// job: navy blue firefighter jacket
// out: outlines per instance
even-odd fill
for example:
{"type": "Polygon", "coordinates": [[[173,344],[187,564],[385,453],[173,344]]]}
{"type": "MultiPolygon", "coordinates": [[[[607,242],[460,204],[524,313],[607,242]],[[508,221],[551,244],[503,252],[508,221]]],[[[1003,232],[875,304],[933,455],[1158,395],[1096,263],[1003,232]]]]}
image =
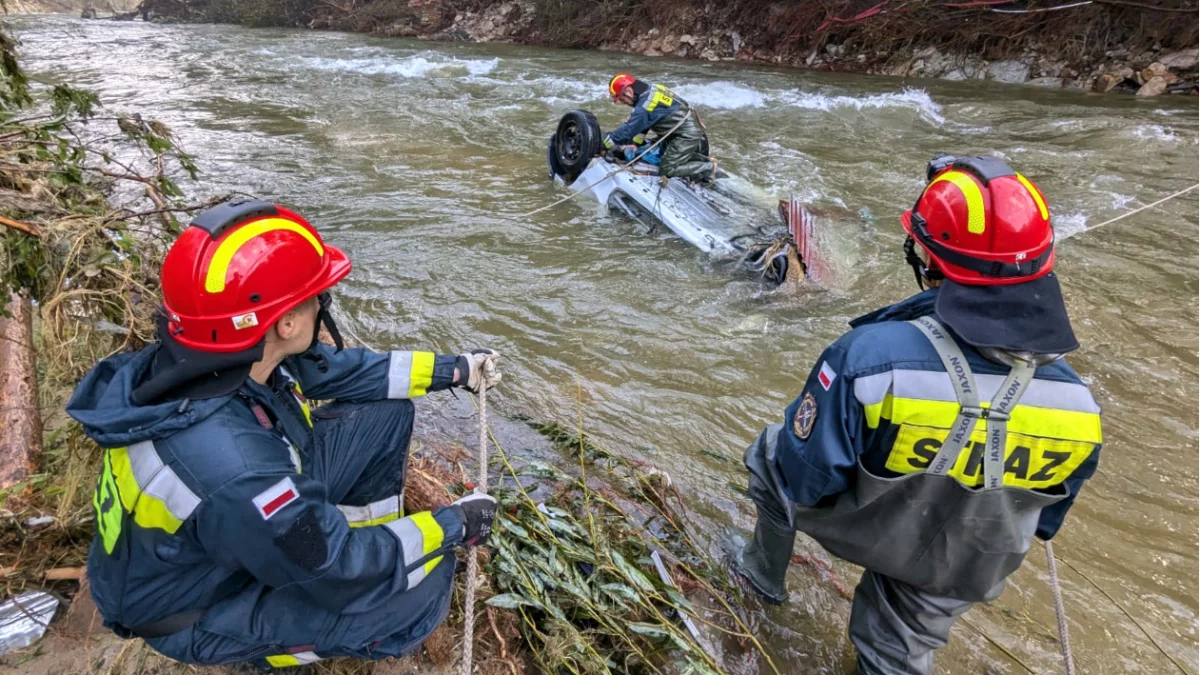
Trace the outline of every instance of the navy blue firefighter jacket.
{"type": "MultiPolygon", "coordinates": [[[[799,397],[786,409],[784,423],[777,437],[778,465],[788,497],[802,507],[825,506],[854,485],[857,461],[877,477],[894,477],[927,469],[959,408],[944,367],[935,349],[909,320],[934,314],[936,288],[851,321],[852,329],[826,349],[815,364],[799,397]],[[807,416],[797,427],[796,414],[806,395],[814,398],[807,416]]],[[[1009,445],[1005,462],[1004,484],[1037,490],[1064,483],[1071,493],[1066,498],[1042,510],[1037,529],[1038,537],[1049,540],[1057,532],[1082,485],[1097,469],[1101,445],[1100,410],[1086,386],[1064,359],[1038,368],[1034,379],[1008,421],[1009,445]]],[[[959,341],[986,401],[1007,375],[1007,367],[986,359],[975,349],[959,341]]],[[[983,424],[973,435],[970,458],[949,474],[967,486],[982,485],[983,424]]]]}

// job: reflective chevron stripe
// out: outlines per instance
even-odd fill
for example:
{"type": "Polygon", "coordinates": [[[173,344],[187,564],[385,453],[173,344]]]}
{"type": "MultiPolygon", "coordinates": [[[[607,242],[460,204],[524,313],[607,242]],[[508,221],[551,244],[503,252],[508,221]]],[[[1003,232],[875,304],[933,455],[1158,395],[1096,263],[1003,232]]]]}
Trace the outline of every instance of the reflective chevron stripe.
{"type": "Polygon", "coordinates": [[[397,520],[401,513],[401,504],[398,496],[394,495],[388,498],[362,506],[336,505],[345,517],[350,527],[355,528],[378,525],[397,520]]]}
{"type": "Polygon", "coordinates": [[[421,512],[409,517],[391,522],[385,525],[400,541],[407,572],[408,589],[412,589],[424,580],[444,557],[440,556],[421,563],[422,559],[441,548],[444,538],[444,532],[430,512],[421,512]]]}

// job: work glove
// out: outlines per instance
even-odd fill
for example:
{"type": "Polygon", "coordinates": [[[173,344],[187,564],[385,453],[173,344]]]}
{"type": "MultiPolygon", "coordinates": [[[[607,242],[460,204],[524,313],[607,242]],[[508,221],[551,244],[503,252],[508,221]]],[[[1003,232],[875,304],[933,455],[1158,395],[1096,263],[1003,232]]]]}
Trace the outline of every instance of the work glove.
{"type": "Polygon", "coordinates": [[[493,522],[497,512],[497,503],[496,499],[486,494],[473,492],[452,503],[451,508],[456,509],[464,523],[463,546],[472,547],[485,543],[491,532],[493,522]]]}
{"type": "Polygon", "coordinates": [[[500,355],[492,349],[477,349],[467,354],[459,355],[457,362],[459,373],[459,378],[455,385],[473,393],[479,393],[481,384],[485,384],[489,389],[494,387],[501,381],[502,376],[496,365],[500,355]]]}

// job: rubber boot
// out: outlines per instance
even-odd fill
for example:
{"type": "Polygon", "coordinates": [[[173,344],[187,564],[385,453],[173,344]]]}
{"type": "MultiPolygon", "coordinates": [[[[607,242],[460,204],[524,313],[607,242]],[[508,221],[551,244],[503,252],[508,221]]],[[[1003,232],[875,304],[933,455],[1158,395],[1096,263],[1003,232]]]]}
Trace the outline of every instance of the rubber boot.
{"type": "Polygon", "coordinates": [[[780,605],[787,601],[786,574],[791,559],[795,535],[795,530],[781,532],[764,523],[761,517],[757,521],[753,539],[735,558],[734,571],[747,580],[766,603],[780,605]]]}

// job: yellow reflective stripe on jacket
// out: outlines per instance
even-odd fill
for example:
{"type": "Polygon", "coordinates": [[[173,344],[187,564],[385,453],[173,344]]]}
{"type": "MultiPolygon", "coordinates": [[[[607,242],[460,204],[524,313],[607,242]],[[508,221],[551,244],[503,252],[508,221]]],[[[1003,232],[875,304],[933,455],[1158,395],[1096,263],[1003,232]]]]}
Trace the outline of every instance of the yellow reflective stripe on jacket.
{"type": "Polygon", "coordinates": [[[264,658],[272,667],[279,668],[291,667],[314,663],[322,659],[313,652],[299,652],[295,654],[288,654],[268,656],[264,658]]]}
{"type": "MultiPolygon", "coordinates": [[[[423,536],[423,557],[441,548],[444,538],[444,532],[441,527],[433,517],[431,512],[422,512],[413,515],[412,519],[421,531],[423,536]]],[[[424,568],[424,574],[430,573],[443,558],[437,557],[425,563],[424,568]]]]}
{"type": "Polygon", "coordinates": [[[123,508],[113,473],[110,454],[105,452],[103,458],[103,468],[96,487],[93,498],[97,521],[97,528],[106,552],[112,555],[122,530],[123,520],[123,508]]]}
{"type": "MultiPolygon", "coordinates": [[[[1100,414],[1057,409],[1032,407],[1019,404],[1011,413],[1007,426],[1009,433],[1073,440],[1094,444],[1102,443],[1100,414]]],[[[949,430],[960,409],[957,403],[895,397],[889,394],[878,408],[877,419],[885,419],[893,425],[911,425],[949,430]]],[[[977,425],[977,430],[982,430],[984,426],[981,420],[977,425]]],[[[989,403],[983,402],[982,407],[986,409],[989,403]]]]}
{"type": "MultiPolygon", "coordinates": [[[[910,424],[947,428],[951,425],[960,408],[947,372],[898,369],[855,379],[854,394],[864,411],[868,428],[878,428],[883,418],[894,424],[910,424]]],[[[1010,431],[1097,443],[1102,443],[1099,407],[1085,385],[1073,383],[1034,379],[1014,410],[1008,426],[1010,431]]],[[[1004,376],[975,374],[980,399],[986,402],[991,399],[1004,381],[1004,376]]]]}
{"type": "Polygon", "coordinates": [[[655,90],[651,99],[647,104],[645,109],[649,112],[655,110],[658,105],[662,104],[669,107],[674,104],[674,93],[662,85],[655,85],[655,90]]]}
{"type": "Polygon", "coordinates": [[[304,417],[309,427],[313,427],[313,424],[310,407],[307,400],[304,396],[301,388],[298,382],[293,381],[296,398],[301,408],[304,417]]]}
{"type": "Polygon", "coordinates": [[[279,369],[283,375],[292,385],[294,397],[301,408],[304,417],[309,427],[313,426],[310,406],[297,379],[285,368],[281,366],[279,369]]]}
{"type": "MultiPolygon", "coordinates": [[[[1031,489],[1044,489],[1062,483],[1095,451],[1096,444],[1084,441],[1048,438],[1016,433],[1009,427],[1006,443],[1003,485],[1031,489]]],[[[949,432],[945,429],[935,429],[905,425],[900,428],[885,465],[889,470],[904,474],[925,470],[936,455],[949,432]]],[[[970,488],[983,485],[983,459],[986,435],[980,424],[967,447],[961,452],[954,466],[946,473],[970,488]]]]}
{"type": "MultiPolygon", "coordinates": [[[[171,468],[163,463],[151,441],[145,441],[129,446],[107,450],[104,471],[98,489],[108,484],[115,485],[118,499],[123,509],[132,515],[137,526],[149,529],[159,529],[174,534],[200,503],[200,499],[179,478],[171,468]]],[[[107,513],[100,513],[100,518],[110,523],[113,517],[107,513]]],[[[93,501],[103,507],[106,496],[99,496],[93,501]]]]}
{"type": "Polygon", "coordinates": [[[407,574],[408,589],[412,589],[424,580],[444,557],[439,556],[413,568],[412,566],[441,547],[444,540],[444,532],[430,512],[422,512],[384,525],[398,538],[406,567],[410,568],[407,574]]]}
{"type": "Polygon", "coordinates": [[[394,496],[362,506],[337,505],[338,510],[342,512],[351,528],[355,528],[379,525],[396,520],[401,516],[401,504],[398,496],[394,496]]]}
{"type": "MultiPolygon", "coordinates": [[[[1049,487],[1062,482],[1087,459],[1102,440],[1100,410],[1087,388],[1081,384],[1035,379],[1012,412],[1008,425],[1004,484],[1032,489],[1049,487]]],[[[925,470],[948,434],[960,408],[947,372],[897,369],[855,379],[854,395],[863,408],[866,427],[876,430],[885,424],[899,427],[886,463],[888,469],[902,474],[925,470]]],[[[981,421],[976,423],[971,442],[960,455],[949,474],[968,486],[982,485],[982,454],[986,427],[981,421]]],[[[1004,376],[974,374],[984,409],[1004,381],[1004,376]]]]}
{"type": "Polygon", "coordinates": [[[432,352],[393,351],[390,355],[388,375],[388,399],[414,398],[425,395],[433,380],[433,374],[436,357],[432,352]]]}

